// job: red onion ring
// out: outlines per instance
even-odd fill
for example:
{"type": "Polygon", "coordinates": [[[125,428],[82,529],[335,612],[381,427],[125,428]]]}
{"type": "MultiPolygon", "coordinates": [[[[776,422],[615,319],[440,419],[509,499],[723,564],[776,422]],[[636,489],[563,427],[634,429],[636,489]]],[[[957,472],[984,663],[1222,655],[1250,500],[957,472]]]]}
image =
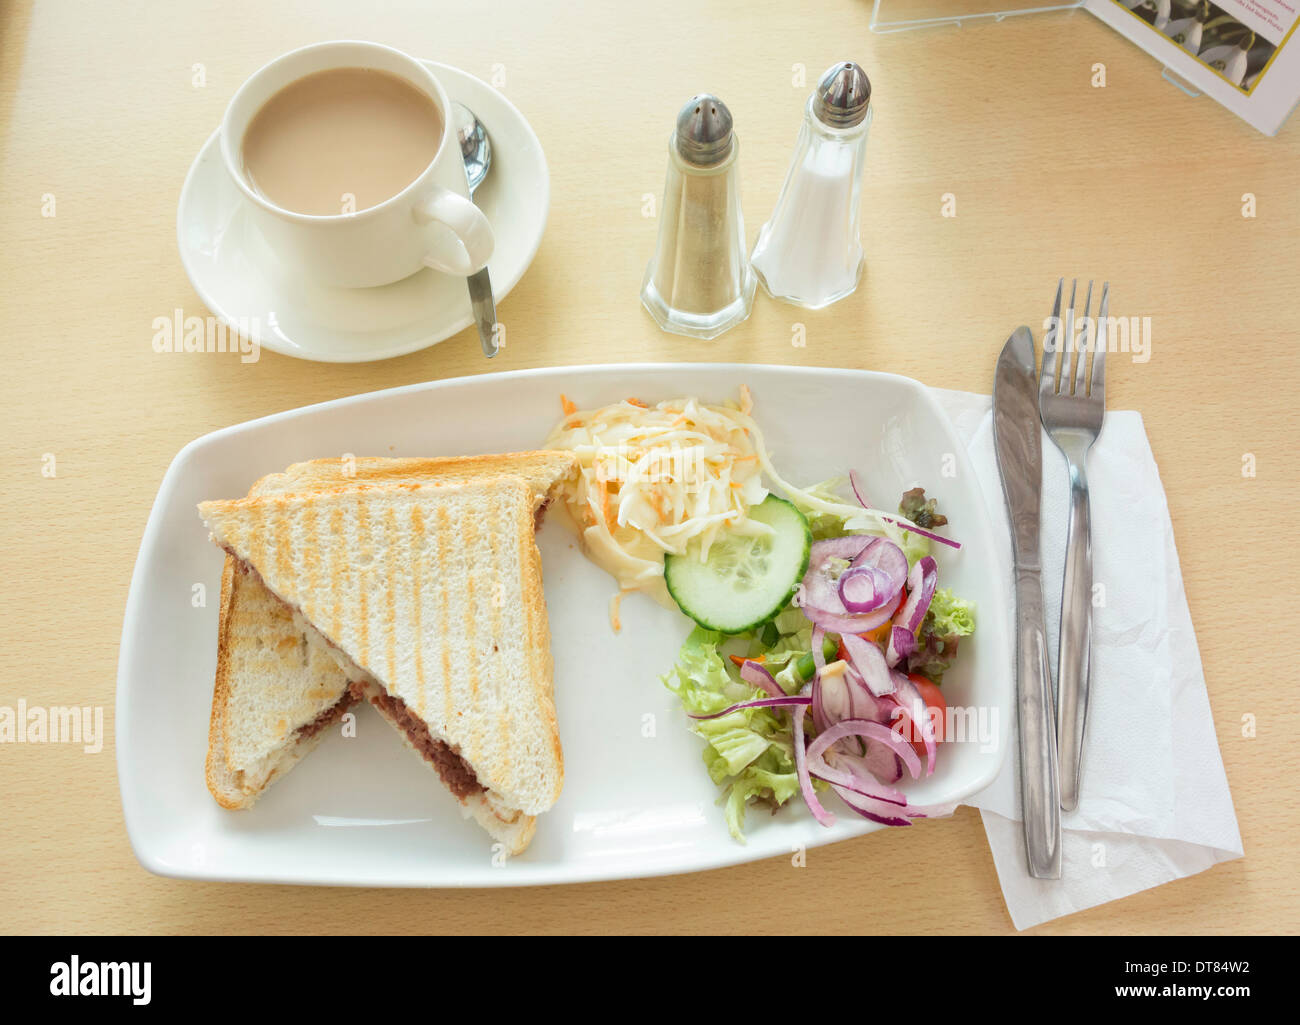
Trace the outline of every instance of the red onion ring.
{"type": "Polygon", "coordinates": [[[898,705],[907,712],[914,728],[920,731],[926,752],[926,776],[932,775],[935,767],[937,748],[934,726],[930,718],[928,706],[914,683],[901,672],[894,670],[893,674],[898,689],[893,696],[898,705]]]}
{"type": "Polygon", "coordinates": [[[959,551],[962,547],[960,542],[944,537],[914,525],[910,525],[895,518],[882,515],[881,519],[894,524],[908,532],[917,534],[959,551]]]}
{"type": "Polygon", "coordinates": [[[800,609],[810,621],[826,630],[842,634],[850,633],[857,634],[867,632],[880,626],[891,618],[901,602],[901,593],[875,612],[858,615],[847,614],[841,615],[827,612],[813,605],[805,605],[800,609]]]}
{"type": "Polygon", "coordinates": [[[874,697],[881,697],[895,692],[896,686],[885,658],[877,645],[855,634],[843,634],[841,640],[845,651],[858,674],[874,697]]]}
{"type": "Polygon", "coordinates": [[[761,663],[752,659],[747,659],[741,664],[740,673],[742,680],[768,693],[776,698],[785,698],[786,694],[774,677],[761,663]]]}
{"type": "Polygon", "coordinates": [[[849,475],[850,485],[855,497],[862,507],[867,510],[871,510],[872,508],[861,486],[856,470],[850,470],[849,475]]]}
{"type": "Polygon", "coordinates": [[[874,537],[851,563],[851,568],[862,567],[874,567],[886,573],[890,580],[894,591],[900,590],[908,578],[909,567],[906,555],[898,545],[884,537],[874,537]]]}
{"type": "Polygon", "coordinates": [[[897,625],[901,626],[915,634],[920,627],[928,610],[937,586],[937,564],[931,556],[924,556],[913,566],[908,578],[908,598],[897,618],[897,625]]]}
{"type": "Polygon", "coordinates": [[[887,666],[891,668],[899,664],[901,660],[914,652],[918,646],[915,634],[903,627],[893,626],[890,632],[885,658],[887,666]]]}
{"type": "Polygon", "coordinates": [[[835,816],[824,808],[817,797],[812,784],[806,756],[803,722],[806,709],[802,705],[794,708],[792,712],[792,726],[794,755],[798,780],[802,797],[816,820],[822,825],[828,827],[836,822],[835,816]]]}
{"type": "Polygon", "coordinates": [[[736,704],[716,713],[706,714],[699,714],[689,713],[690,718],[698,720],[706,720],[718,718],[744,708],[780,707],[789,706],[809,706],[812,701],[812,697],[794,696],[787,696],[780,698],[765,698],[736,704]]]}
{"type": "Polygon", "coordinates": [[[846,611],[852,614],[868,613],[876,610],[898,592],[899,587],[891,587],[892,581],[886,572],[874,566],[852,566],[841,574],[837,583],[839,599],[846,611]]]}
{"type": "Polygon", "coordinates": [[[920,778],[920,760],[916,752],[908,742],[884,724],[862,719],[848,719],[832,725],[813,740],[808,749],[809,761],[817,758],[833,744],[845,737],[856,736],[879,741],[890,747],[903,761],[913,778],[920,778]]]}
{"type": "MultiPolygon", "coordinates": [[[[864,818],[886,826],[911,826],[911,820],[906,817],[900,817],[896,808],[867,796],[856,793],[838,785],[832,784],[832,788],[850,809],[864,818]]],[[[902,810],[903,815],[913,815],[909,805],[902,810]]]]}

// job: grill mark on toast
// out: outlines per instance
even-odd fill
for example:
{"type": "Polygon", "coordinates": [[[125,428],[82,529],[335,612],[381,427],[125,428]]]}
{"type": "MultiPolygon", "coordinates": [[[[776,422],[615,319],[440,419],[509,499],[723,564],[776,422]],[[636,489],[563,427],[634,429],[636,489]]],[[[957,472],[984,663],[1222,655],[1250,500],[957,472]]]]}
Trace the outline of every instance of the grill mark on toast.
{"type": "MultiPolygon", "coordinates": [[[[466,637],[470,638],[477,637],[475,609],[476,599],[474,573],[466,573],[466,595],[464,628],[466,637]]],[[[469,645],[466,669],[469,679],[469,690],[470,698],[467,707],[474,707],[478,701],[479,683],[479,675],[477,661],[474,655],[473,645],[469,645]]],[[[473,516],[464,518],[463,547],[466,552],[472,551],[477,538],[477,524],[473,516]]],[[[478,729],[467,741],[473,748],[471,755],[472,760],[476,761],[482,756],[482,748],[479,742],[478,729]]]]}
{"type": "MultiPolygon", "coordinates": [[[[315,542],[318,517],[316,507],[309,503],[302,508],[303,520],[303,535],[309,545],[315,542]]],[[[300,559],[300,565],[305,562],[307,574],[307,593],[313,596],[317,595],[318,569],[318,560],[313,552],[305,558],[300,559]]]]}
{"type": "MultiPolygon", "coordinates": [[[[340,568],[340,562],[346,556],[343,532],[343,511],[341,506],[335,505],[331,511],[329,524],[333,542],[329,549],[330,557],[329,578],[337,581],[340,568]]],[[[331,637],[339,638],[342,621],[342,604],[340,591],[335,587],[333,606],[331,612],[331,637]]]]}
{"type": "MultiPolygon", "coordinates": [[[[369,611],[366,584],[370,566],[366,565],[358,568],[359,614],[357,649],[358,656],[356,660],[362,668],[368,669],[371,662],[369,655],[369,611]]],[[[353,505],[355,512],[357,537],[361,544],[361,556],[368,562],[373,556],[373,548],[369,535],[369,520],[364,495],[358,494],[353,497],[353,505]]]]}
{"type": "Polygon", "coordinates": [[[275,546],[275,563],[277,571],[282,578],[291,578],[296,587],[296,575],[289,556],[289,543],[291,534],[289,505],[285,500],[278,500],[272,524],[275,546]]]}
{"type": "MultiPolygon", "coordinates": [[[[384,638],[386,650],[387,680],[396,683],[396,638],[397,634],[395,623],[397,613],[396,590],[398,583],[396,576],[396,560],[393,556],[392,546],[396,537],[397,529],[396,508],[391,504],[386,508],[385,521],[385,529],[388,536],[388,556],[385,561],[387,565],[386,585],[387,599],[387,619],[384,625],[384,638]]],[[[415,648],[419,649],[419,634],[417,630],[415,648]]]]}
{"type": "Polygon", "coordinates": [[[244,541],[250,557],[248,561],[254,564],[261,565],[267,553],[267,540],[264,530],[258,529],[258,521],[255,513],[245,507],[240,509],[241,513],[238,524],[244,533],[244,541]]]}
{"type": "Polygon", "coordinates": [[[449,529],[449,515],[445,504],[439,504],[437,511],[437,529],[436,534],[439,587],[438,615],[439,635],[442,640],[442,656],[441,663],[444,692],[444,722],[450,725],[453,708],[452,687],[452,670],[449,639],[450,635],[448,618],[450,605],[449,600],[447,564],[447,546],[443,543],[449,529]]]}
{"type": "MultiPolygon", "coordinates": [[[[475,637],[478,618],[475,614],[476,594],[474,573],[466,573],[466,603],[465,626],[467,637],[475,637]]],[[[473,651],[471,647],[468,671],[471,701],[477,701],[479,689],[479,676],[477,662],[473,657],[473,651]]],[[[477,526],[472,517],[467,517],[464,526],[464,547],[466,551],[471,551],[477,540],[477,526]]]]}
{"type": "Polygon", "coordinates": [[[422,604],[423,600],[422,567],[426,557],[424,549],[424,516],[422,507],[416,503],[411,506],[410,527],[412,538],[411,548],[414,554],[412,561],[412,594],[414,638],[414,657],[417,691],[422,712],[430,709],[423,660],[422,604]]]}

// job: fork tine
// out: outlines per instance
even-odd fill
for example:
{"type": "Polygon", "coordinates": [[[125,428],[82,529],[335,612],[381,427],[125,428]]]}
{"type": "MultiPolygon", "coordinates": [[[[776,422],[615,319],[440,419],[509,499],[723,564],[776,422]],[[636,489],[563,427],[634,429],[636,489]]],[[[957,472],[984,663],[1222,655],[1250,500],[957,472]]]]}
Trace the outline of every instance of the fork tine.
{"type": "Polygon", "coordinates": [[[1066,323],[1064,335],[1064,354],[1061,364],[1061,376],[1059,393],[1063,395],[1073,394],[1073,355],[1075,348],[1075,308],[1077,288],[1077,279],[1072,279],[1072,287],[1068,309],[1066,313],[1066,323]]]}
{"type": "Polygon", "coordinates": [[[1073,387],[1073,394],[1081,397],[1086,395],[1087,383],[1086,375],[1090,333],[1091,298],[1093,289],[1093,283],[1091,279],[1088,284],[1082,330],[1078,344],[1078,349],[1073,387]]]}
{"type": "Polygon", "coordinates": [[[1107,336],[1108,298],[1108,282],[1104,282],[1100,299],[1096,340],[1093,362],[1089,396],[1104,400],[1105,374],[1105,358],[1108,341],[1107,336]]]}
{"type": "Polygon", "coordinates": [[[1054,394],[1056,390],[1059,342],[1061,333],[1061,322],[1060,318],[1063,287],[1063,277],[1058,281],[1058,288],[1051,317],[1051,325],[1044,337],[1043,350],[1043,359],[1039,382],[1040,394],[1054,394]]]}

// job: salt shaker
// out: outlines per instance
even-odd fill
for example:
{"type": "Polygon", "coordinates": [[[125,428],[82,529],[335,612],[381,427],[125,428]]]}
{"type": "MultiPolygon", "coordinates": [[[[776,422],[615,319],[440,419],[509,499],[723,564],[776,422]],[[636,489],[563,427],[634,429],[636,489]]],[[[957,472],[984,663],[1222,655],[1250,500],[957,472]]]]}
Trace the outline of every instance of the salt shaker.
{"type": "Polygon", "coordinates": [[[825,72],[808,102],[796,149],[771,218],[762,228],[750,259],[758,279],[772,297],[813,309],[824,307],[852,293],[857,287],[865,260],[859,235],[859,201],[867,138],[871,120],[871,86],[864,70],[854,62],[839,62],[825,72]]]}
{"type": "Polygon", "coordinates": [[[727,106],[715,96],[700,93],[681,108],[669,146],[669,159],[655,254],[647,268],[641,293],[642,303],[664,331],[705,339],[713,338],[749,317],[756,281],[748,262],[737,175],[738,141],[727,106]]]}

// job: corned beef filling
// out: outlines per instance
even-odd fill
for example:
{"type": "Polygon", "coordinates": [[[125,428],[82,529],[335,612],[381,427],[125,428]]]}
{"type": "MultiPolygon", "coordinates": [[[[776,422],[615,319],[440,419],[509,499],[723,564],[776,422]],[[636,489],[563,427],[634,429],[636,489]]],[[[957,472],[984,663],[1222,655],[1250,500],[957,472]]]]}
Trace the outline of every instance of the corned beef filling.
{"type": "Polygon", "coordinates": [[[319,714],[313,721],[297,729],[297,735],[299,739],[309,739],[324,729],[334,725],[341,719],[345,712],[361,700],[348,689],[345,690],[342,696],[337,703],[319,714]]]}
{"type": "Polygon", "coordinates": [[[543,524],[545,514],[551,502],[551,498],[549,496],[538,505],[534,515],[534,532],[540,531],[543,524]]]}
{"type": "Polygon", "coordinates": [[[367,693],[366,684],[353,682],[349,689],[358,699],[368,695],[372,703],[389,717],[407,736],[420,754],[436,769],[444,784],[460,800],[484,791],[473,770],[457,752],[444,742],[433,737],[423,720],[409,710],[402,700],[382,691],[367,693]]]}

